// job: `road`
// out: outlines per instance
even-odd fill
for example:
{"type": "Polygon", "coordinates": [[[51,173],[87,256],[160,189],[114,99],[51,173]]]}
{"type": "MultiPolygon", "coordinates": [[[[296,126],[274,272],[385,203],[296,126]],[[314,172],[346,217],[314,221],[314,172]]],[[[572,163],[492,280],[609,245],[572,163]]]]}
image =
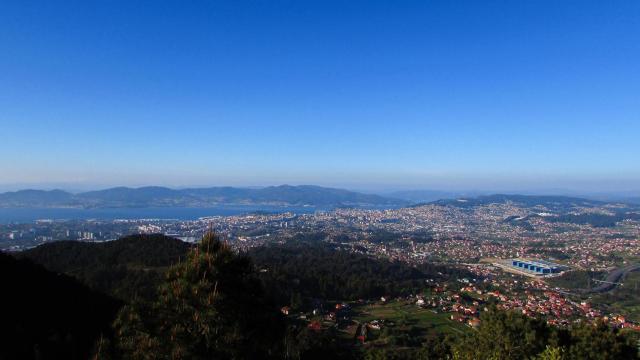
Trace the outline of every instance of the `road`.
{"type": "Polygon", "coordinates": [[[614,270],[607,275],[606,281],[610,283],[602,283],[598,286],[594,288],[590,289],[582,289],[581,292],[586,293],[599,293],[609,291],[613,289],[617,285],[611,283],[615,283],[619,281],[628,273],[633,271],[640,270],[640,264],[634,264],[632,265],[614,270]]]}

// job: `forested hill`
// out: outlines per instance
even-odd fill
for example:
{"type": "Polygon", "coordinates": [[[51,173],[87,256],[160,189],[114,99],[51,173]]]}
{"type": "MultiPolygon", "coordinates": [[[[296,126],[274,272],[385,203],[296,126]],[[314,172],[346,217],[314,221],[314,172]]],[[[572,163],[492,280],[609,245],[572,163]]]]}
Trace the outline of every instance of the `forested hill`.
{"type": "Polygon", "coordinates": [[[135,296],[152,296],[156,286],[162,278],[164,270],[169,266],[177,263],[185,257],[191,245],[180,240],[162,235],[131,235],[114,241],[99,243],[89,243],[74,241],[62,241],[45,244],[18,254],[16,256],[29,259],[43,266],[49,270],[73,276],[95,289],[127,300],[135,296]]]}
{"type": "Polygon", "coordinates": [[[106,266],[123,265],[146,266],[167,266],[175,263],[186,254],[191,245],[178,239],[158,234],[149,235],[131,235],[112,241],[97,243],[74,241],[60,241],[44,244],[17,254],[17,256],[27,257],[51,270],[68,273],[82,267],[102,265],[106,266]]]}
{"type": "MultiPolygon", "coordinates": [[[[310,328],[307,321],[296,316],[283,316],[277,309],[286,304],[294,312],[335,305],[337,301],[392,295],[424,290],[426,278],[445,283],[470,275],[463,270],[441,266],[427,265],[415,268],[400,263],[376,259],[333,248],[329,245],[303,241],[254,249],[248,255],[236,253],[213,233],[208,233],[192,251],[188,245],[163,236],[133,236],[105,244],[60,243],[47,245],[19,255],[22,259],[0,253],[0,280],[3,286],[4,312],[0,329],[0,359],[280,359],[375,358],[510,359],[514,358],[557,359],[637,359],[637,350],[632,338],[605,325],[574,325],[567,329],[551,327],[542,320],[534,320],[520,314],[492,310],[483,312],[479,329],[465,336],[426,338],[427,343],[409,348],[406,342],[394,342],[366,348],[356,345],[333,327],[318,331],[310,328]],[[119,296],[120,301],[90,289],[68,276],[52,272],[32,263],[27,257],[41,261],[51,268],[66,271],[94,288],[119,296]]],[[[416,336],[417,327],[401,325],[391,329],[403,338],[416,336]]]]}
{"type": "MultiPolygon", "coordinates": [[[[424,264],[418,269],[402,263],[372,258],[368,256],[334,249],[330,245],[301,241],[279,246],[275,245],[253,249],[249,254],[256,268],[269,271],[260,273],[266,289],[278,303],[287,303],[292,295],[305,299],[317,298],[334,299],[367,299],[410,292],[421,287],[427,278],[446,279],[450,274],[461,277],[472,276],[464,271],[449,267],[424,264]]],[[[184,258],[192,245],[164,235],[131,235],[117,240],[103,243],[89,243],[74,241],[60,241],[47,244],[16,254],[17,257],[27,258],[43,266],[49,270],[73,276],[92,288],[125,300],[140,296],[149,298],[154,296],[154,292],[167,267],[177,263],[184,258]]]]}
{"type": "Polygon", "coordinates": [[[260,247],[252,250],[249,254],[258,269],[267,290],[274,296],[276,301],[282,304],[288,303],[291,298],[297,299],[303,307],[305,300],[314,299],[354,300],[378,298],[384,295],[392,295],[409,294],[423,288],[426,279],[446,280],[450,277],[458,277],[473,276],[467,271],[449,267],[427,264],[414,268],[403,263],[373,258],[365,255],[334,249],[325,244],[293,243],[279,246],[260,247]]]}
{"type": "Polygon", "coordinates": [[[119,187],[102,190],[73,194],[59,190],[46,191],[38,190],[25,190],[13,192],[0,193],[0,207],[76,207],[80,208],[111,207],[201,207],[230,204],[239,205],[272,205],[329,207],[346,206],[366,206],[405,205],[406,201],[369,194],[365,194],[346,190],[308,185],[294,186],[282,185],[262,188],[213,187],[209,188],[175,189],[153,186],[137,188],[119,187]]]}

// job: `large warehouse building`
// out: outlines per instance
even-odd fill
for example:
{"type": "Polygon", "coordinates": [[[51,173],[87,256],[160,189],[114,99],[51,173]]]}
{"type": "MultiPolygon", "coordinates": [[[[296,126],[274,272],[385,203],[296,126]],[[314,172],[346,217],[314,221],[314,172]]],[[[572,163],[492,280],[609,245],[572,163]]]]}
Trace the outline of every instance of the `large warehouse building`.
{"type": "Polygon", "coordinates": [[[514,268],[539,274],[551,274],[558,273],[562,270],[562,266],[548,261],[540,260],[516,259],[512,259],[511,264],[514,268]]]}

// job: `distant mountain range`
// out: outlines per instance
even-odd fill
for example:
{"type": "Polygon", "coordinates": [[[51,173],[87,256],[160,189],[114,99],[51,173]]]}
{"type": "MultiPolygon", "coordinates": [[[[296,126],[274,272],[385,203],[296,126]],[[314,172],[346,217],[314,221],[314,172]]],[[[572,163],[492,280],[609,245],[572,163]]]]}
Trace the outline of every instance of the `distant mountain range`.
{"type": "MultiPolygon", "coordinates": [[[[565,210],[576,207],[600,206],[615,201],[602,201],[569,196],[513,195],[498,194],[477,196],[477,192],[466,194],[451,192],[426,190],[400,191],[383,195],[367,194],[347,190],[309,185],[293,186],[287,185],[258,188],[218,187],[178,189],[154,186],[136,188],[118,187],[95,191],[72,193],[61,190],[24,190],[0,193],[0,208],[133,208],[156,207],[204,207],[230,205],[305,206],[330,208],[334,207],[401,206],[431,204],[452,206],[466,208],[497,203],[512,202],[519,205],[532,206],[541,205],[550,209],[565,210]]],[[[640,198],[622,200],[628,204],[640,205],[640,198]]]]}
{"type": "Polygon", "coordinates": [[[446,205],[464,208],[470,208],[483,205],[507,203],[508,202],[521,206],[530,207],[542,206],[548,209],[559,211],[567,211],[573,208],[580,207],[592,207],[601,206],[608,203],[606,202],[575,197],[563,196],[519,195],[508,194],[496,194],[476,197],[468,197],[453,199],[444,199],[431,202],[431,204],[440,205],[446,205]]]}
{"type": "Polygon", "coordinates": [[[12,192],[0,193],[0,207],[9,208],[73,207],[77,208],[166,207],[202,207],[224,205],[268,205],[334,207],[363,206],[399,206],[407,204],[407,201],[370,194],[365,194],[346,190],[308,185],[296,186],[283,185],[260,188],[212,187],[208,188],[176,189],[152,186],[136,188],[120,187],[74,194],[60,190],[24,190],[12,192]]]}
{"type": "Polygon", "coordinates": [[[405,190],[385,193],[381,194],[391,198],[406,200],[415,204],[419,204],[440,201],[447,204],[447,200],[470,199],[474,199],[473,203],[486,202],[500,202],[505,200],[516,201],[523,201],[528,202],[533,199],[545,202],[569,202],[574,201],[592,203],[623,203],[640,205],[640,198],[637,194],[637,192],[627,191],[604,193],[581,193],[568,191],[554,190],[549,190],[549,192],[537,191],[532,193],[527,191],[522,194],[511,192],[506,195],[500,192],[482,191],[477,190],[461,191],[419,190],[405,190]]]}

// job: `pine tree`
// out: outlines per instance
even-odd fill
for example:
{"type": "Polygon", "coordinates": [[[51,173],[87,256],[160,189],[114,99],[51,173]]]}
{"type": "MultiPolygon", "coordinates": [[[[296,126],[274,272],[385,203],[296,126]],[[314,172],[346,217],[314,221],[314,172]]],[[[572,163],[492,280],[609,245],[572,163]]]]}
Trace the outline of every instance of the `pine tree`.
{"type": "Polygon", "coordinates": [[[264,358],[275,357],[279,352],[284,339],[284,323],[276,308],[266,301],[260,284],[249,258],[236,254],[212,232],[205,235],[199,245],[190,252],[186,259],[168,270],[166,281],[159,287],[157,300],[148,307],[135,303],[123,309],[116,323],[116,344],[120,357],[136,359],[156,358],[179,359],[195,359],[214,358],[223,359],[264,358]]]}

